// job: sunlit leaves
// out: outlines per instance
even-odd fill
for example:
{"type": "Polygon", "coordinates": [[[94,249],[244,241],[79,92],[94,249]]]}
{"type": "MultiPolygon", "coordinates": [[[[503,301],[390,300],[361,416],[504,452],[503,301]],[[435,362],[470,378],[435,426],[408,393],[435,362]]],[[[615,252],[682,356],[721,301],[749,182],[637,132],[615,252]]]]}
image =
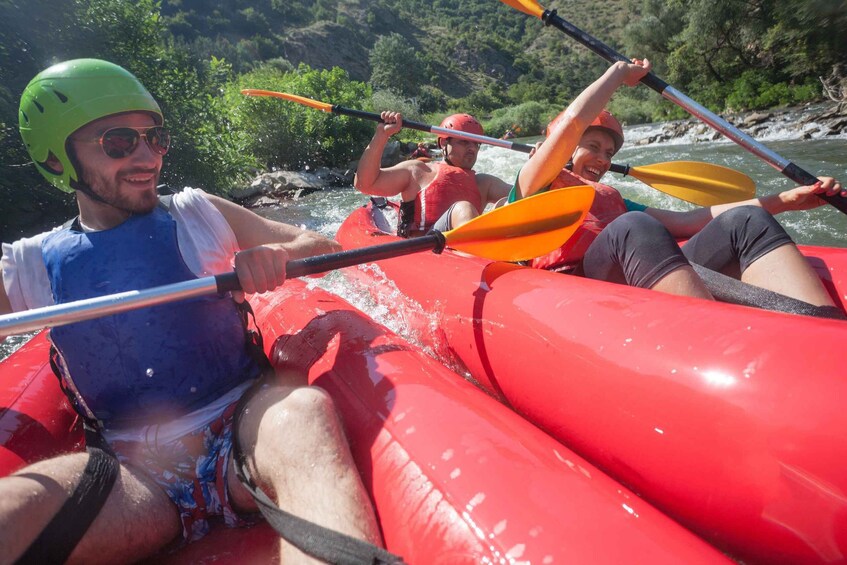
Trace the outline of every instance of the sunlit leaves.
{"type": "Polygon", "coordinates": [[[373,132],[373,124],[359,119],[327,114],[304,106],[274,98],[247,97],[239,93],[242,88],[254,88],[285,92],[351,108],[364,109],[371,96],[370,88],[366,84],[351,80],[345,71],[339,68],[328,70],[315,70],[301,64],[295,71],[283,72],[273,67],[264,67],[241,76],[226,87],[223,102],[228,118],[247,141],[247,149],[263,167],[293,168],[342,165],[358,157],[373,132]]]}

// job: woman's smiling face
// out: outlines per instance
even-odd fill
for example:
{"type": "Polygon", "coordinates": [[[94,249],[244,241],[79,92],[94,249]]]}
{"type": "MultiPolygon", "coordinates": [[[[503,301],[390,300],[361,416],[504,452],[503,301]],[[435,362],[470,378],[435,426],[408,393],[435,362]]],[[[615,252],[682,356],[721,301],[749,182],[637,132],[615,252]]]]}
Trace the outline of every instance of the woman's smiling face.
{"type": "Polygon", "coordinates": [[[615,142],[613,136],[599,128],[589,128],[583,135],[572,157],[573,167],[573,172],[589,181],[597,182],[609,170],[612,158],[615,153],[615,142]]]}

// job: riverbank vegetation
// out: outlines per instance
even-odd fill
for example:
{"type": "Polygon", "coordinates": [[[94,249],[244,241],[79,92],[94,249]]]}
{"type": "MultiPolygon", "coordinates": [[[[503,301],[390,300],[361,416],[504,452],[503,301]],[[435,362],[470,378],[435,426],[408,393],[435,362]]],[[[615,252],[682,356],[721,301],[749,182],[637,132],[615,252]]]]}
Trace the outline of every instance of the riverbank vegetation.
{"type": "MultiPolygon", "coordinates": [[[[538,134],[549,119],[604,70],[606,63],[562,34],[494,0],[435,0],[426,3],[398,0],[0,0],[0,196],[6,204],[0,217],[0,236],[4,240],[45,227],[59,215],[73,214],[72,199],[46,186],[31,166],[17,134],[17,102],[28,79],[51,63],[78,57],[101,57],[125,66],[138,76],[160,102],[175,140],[162,181],[178,186],[190,184],[221,193],[257,169],[328,165],[342,166],[359,155],[373,131],[373,123],[330,115],[276,99],[243,97],[241,87],[283,91],[363,110],[397,109],[413,119],[437,124],[445,114],[461,110],[481,116],[490,136],[519,128],[521,135],[538,134]]],[[[627,54],[651,57],[660,76],[717,112],[731,112],[805,102],[822,98],[821,76],[837,84],[845,78],[832,70],[847,57],[847,0],[571,0],[567,3],[545,2],[545,7],[558,8],[563,17],[627,54]]],[[[625,89],[613,100],[611,109],[629,124],[682,117],[681,111],[645,88],[625,89]]],[[[425,139],[420,133],[406,130],[404,140],[425,139]]]]}

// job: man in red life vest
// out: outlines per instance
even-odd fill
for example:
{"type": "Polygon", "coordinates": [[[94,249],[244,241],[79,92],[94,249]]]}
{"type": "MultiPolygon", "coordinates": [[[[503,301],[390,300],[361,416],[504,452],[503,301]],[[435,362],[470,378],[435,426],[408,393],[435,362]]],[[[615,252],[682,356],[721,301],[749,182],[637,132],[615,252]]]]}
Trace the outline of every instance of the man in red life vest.
{"type": "Polygon", "coordinates": [[[415,149],[409,156],[410,159],[430,159],[428,146],[424,142],[420,142],[415,149]]]}
{"type": "MultiPolygon", "coordinates": [[[[440,135],[438,143],[444,154],[444,162],[425,162],[418,160],[408,160],[388,168],[380,168],[381,157],[386,143],[390,137],[402,129],[402,114],[386,111],[381,114],[383,122],[377,126],[375,134],[359,161],[354,186],[363,193],[383,197],[401,196],[401,207],[398,234],[405,237],[423,234],[433,228],[443,231],[455,228],[479,215],[487,204],[494,203],[507,196],[511,187],[500,179],[488,174],[476,174],[473,170],[479,151],[479,143],[440,135]]],[[[443,119],[441,127],[482,135],[484,129],[475,118],[467,114],[455,114],[443,119]]]]}

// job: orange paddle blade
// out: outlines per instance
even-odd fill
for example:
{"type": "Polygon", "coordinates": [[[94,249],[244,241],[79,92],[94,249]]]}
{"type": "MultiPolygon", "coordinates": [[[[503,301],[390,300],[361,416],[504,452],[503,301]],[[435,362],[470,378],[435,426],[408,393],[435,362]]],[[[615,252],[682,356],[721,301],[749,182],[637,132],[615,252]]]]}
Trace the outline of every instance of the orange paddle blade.
{"type": "Polygon", "coordinates": [[[501,2],[517,10],[534,17],[541,18],[545,10],[546,9],[533,0],[501,0],[501,2]]]}
{"type": "Polygon", "coordinates": [[[582,223],[593,201],[595,190],[589,186],[577,186],[550,191],[529,197],[488,212],[444,234],[449,247],[474,255],[502,261],[519,261],[532,259],[554,250],[566,242],[582,223]]]}
{"type": "Polygon", "coordinates": [[[304,97],[287,93],[256,89],[243,89],[240,93],[250,96],[259,96],[276,97],[314,108],[328,113],[332,112],[332,105],[327,103],[318,101],[304,97]]]}

